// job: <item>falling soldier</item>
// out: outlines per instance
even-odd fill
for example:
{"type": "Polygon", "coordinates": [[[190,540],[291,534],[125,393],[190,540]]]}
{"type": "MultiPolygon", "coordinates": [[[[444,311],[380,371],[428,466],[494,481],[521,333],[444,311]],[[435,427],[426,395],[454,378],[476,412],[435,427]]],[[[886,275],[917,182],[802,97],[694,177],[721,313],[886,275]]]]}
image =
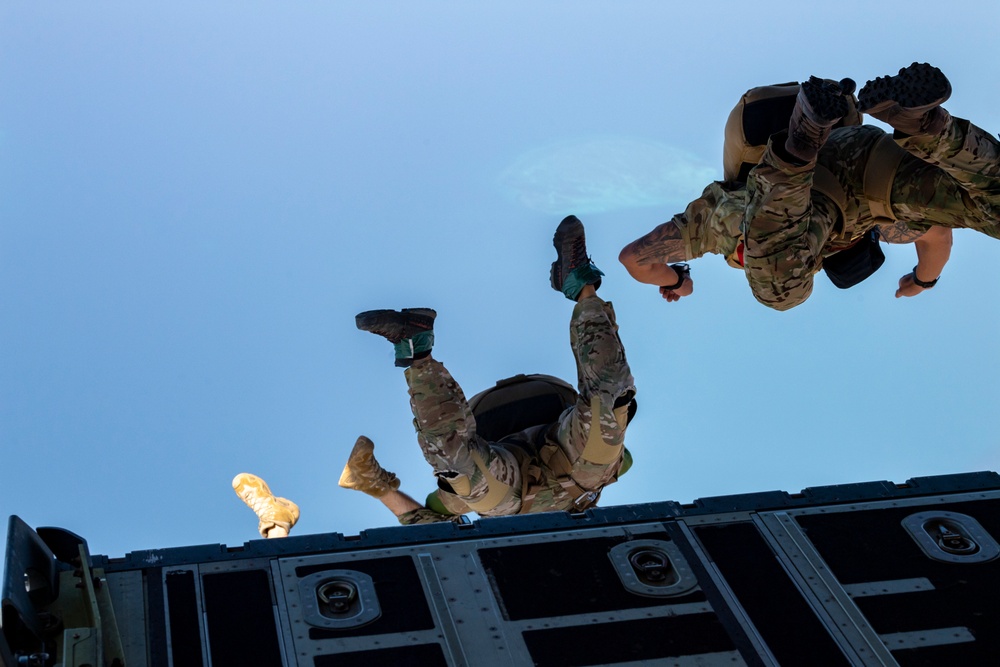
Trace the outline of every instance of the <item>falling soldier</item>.
{"type": "Polygon", "coordinates": [[[915,242],[919,263],[900,280],[896,296],[913,296],[933,287],[950,255],[952,228],[970,228],[1000,239],[1000,141],[966,120],[952,117],[941,105],[950,97],[951,85],[938,68],[916,62],[894,76],[880,77],[867,83],[858,94],[859,109],[895,128],[891,136],[869,124],[833,128],[846,113],[854,83],[844,79],[844,86],[812,77],[800,86],[787,130],[771,135],[759,164],[750,171],[746,184],[714,183],[680,215],[625,247],[619,258],[636,280],[657,286],[669,302],[690,294],[693,288],[686,265],[668,266],[712,252],[724,254],[731,265],[743,267],[755,298],[767,306],[784,311],[805,301],[811,293],[816,272],[846,258],[846,286],[856,283],[878,267],[876,226],[886,242],[915,242]],[[831,187],[821,189],[817,175],[823,170],[833,175],[831,187]]]}
{"type": "MultiPolygon", "coordinates": [[[[357,328],[384,337],[394,345],[396,365],[404,368],[419,446],[437,478],[437,488],[423,504],[399,490],[400,480],[376,461],[373,441],[362,435],[356,440],[338,485],[357,490],[379,499],[404,525],[460,520],[469,511],[484,517],[562,510],[582,511],[596,503],[604,487],[616,481],[632,463],[623,443],[626,427],[636,410],[634,381],[619,337],[613,306],[596,295],[602,275],[587,254],[583,224],[573,215],[560,222],[553,240],[558,255],[550,270],[551,286],[575,303],[570,323],[570,338],[578,373],[578,392],[565,385],[572,398],[546,421],[488,440],[463,392],[444,365],[432,356],[436,312],[428,308],[366,311],[356,317],[357,328]]],[[[260,517],[260,533],[266,537],[284,536],[298,517],[287,500],[275,498],[261,478],[244,473],[232,480],[236,492],[260,517]]]]}

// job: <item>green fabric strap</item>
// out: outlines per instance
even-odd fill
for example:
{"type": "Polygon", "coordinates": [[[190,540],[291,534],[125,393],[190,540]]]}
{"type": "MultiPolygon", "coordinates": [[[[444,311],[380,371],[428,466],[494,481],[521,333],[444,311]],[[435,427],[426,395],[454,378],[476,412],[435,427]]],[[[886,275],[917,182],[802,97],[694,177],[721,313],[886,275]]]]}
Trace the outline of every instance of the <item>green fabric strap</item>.
{"type": "Polygon", "coordinates": [[[620,466],[617,474],[618,478],[624,475],[631,467],[633,463],[633,459],[631,454],[627,448],[623,448],[622,462],[620,466]]]}
{"type": "Polygon", "coordinates": [[[579,266],[570,273],[565,279],[561,290],[568,299],[575,301],[580,293],[584,286],[598,283],[604,274],[592,262],[585,265],[579,266]]]}
{"type": "Polygon", "coordinates": [[[428,352],[432,349],[434,341],[434,335],[433,331],[419,332],[411,338],[404,339],[399,342],[394,344],[395,358],[398,360],[408,360],[423,352],[428,352]]]}
{"type": "Polygon", "coordinates": [[[425,502],[425,506],[429,509],[440,514],[451,516],[453,513],[447,509],[441,500],[437,491],[436,490],[429,493],[425,502]]]}

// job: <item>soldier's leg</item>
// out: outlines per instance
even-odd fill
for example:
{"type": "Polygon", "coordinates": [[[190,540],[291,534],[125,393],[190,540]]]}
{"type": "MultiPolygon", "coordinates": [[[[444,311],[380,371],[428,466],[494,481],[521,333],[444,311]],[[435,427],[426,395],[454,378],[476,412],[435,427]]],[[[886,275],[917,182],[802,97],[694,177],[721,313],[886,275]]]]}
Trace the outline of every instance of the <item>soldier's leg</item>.
{"type": "Polygon", "coordinates": [[[751,171],[748,183],[749,198],[743,226],[745,244],[744,267],[748,282],[755,297],[761,303],[779,311],[787,310],[804,302],[811,294],[814,277],[821,267],[822,250],[833,231],[839,215],[835,205],[824,196],[812,191],[814,163],[799,165],[782,154],[781,149],[773,144],[782,140],[781,135],[775,135],[767,147],[761,163],[751,171]]]}
{"type": "Polygon", "coordinates": [[[897,143],[920,160],[904,160],[894,179],[892,193],[894,211],[898,208],[902,217],[914,217],[925,222],[950,227],[973,228],[995,238],[1000,238],[1000,144],[994,136],[962,119],[951,117],[940,135],[896,137],[897,143]]]}
{"type": "Polygon", "coordinates": [[[475,419],[463,391],[442,363],[428,356],[414,361],[405,373],[418,441],[424,457],[434,470],[436,476],[474,510],[492,515],[516,513],[520,504],[519,494],[521,482],[519,462],[510,451],[485,441],[476,434],[475,419]]]}
{"type": "Polygon", "coordinates": [[[396,475],[383,468],[374,456],[374,444],[368,437],[361,435],[357,440],[350,454],[338,483],[341,487],[360,491],[379,500],[403,525],[458,520],[457,516],[437,512],[419,503],[410,496],[399,490],[400,482],[396,475]]]}
{"type": "Polygon", "coordinates": [[[558,425],[557,437],[572,467],[571,476],[581,488],[598,490],[613,480],[622,456],[628,414],[635,392],[635,385],[618,332],[618,328],[612,304],[604,301],[595,295],[581,299],[574,308],[570,326],[570,340],[577,367],[579,397],[575,406],[563,414],[558,425]]]}
{"type": "Polygon", "coordinates": [[[778,310],[787,310],[805,301],[811,293],[814,276],[821,266],[821,252],[837,220],[837,209],[827,198],[812,192],[813,174],[819,149],[829,136],[831,128],[848,109],[844,95],[853,92],[853,82],[844,79],[845,87],[813,77],[801,87],[787,132],[771,136],[760,165],[751,170],[747,185],[749,200],[743,223],[745,247],[744,267],[752,292],[759,302],[778,310]]]}
{"type": "Polygon", "coordinates": [[[571,475],[578,485],[586,489],[599,489],[612,480],[621,460],[628,408],[635,393],[634,382],[620,338],[612,305],[595,296],[600,283],[600,272],[587,255],[584,228],[578,219],[570,215],[560,223],[553,240],[558,256],[552,267],[552,286],[576,302],[570,324],[571,345],[577,366],[579,398],[576,405],[562,415],[557,432],[558,439],[571,465],[571,475]]]}
{"type": "Polygon", "coordinates": [[[493,514],[516,512],[520,502],[519,495],[508,491],[520,489],[520,469],[512,453],[484,441],[476,435],[475,420],[462,389],[443,365],[431,356],[434,339],[433,328],[436,312],[425,307],[399,311],[387,310],[366,311],[356,316],[357,328],[382,336],[394,344],[397,366],[404,367],[417,436],[423,454],[440,481],[477,511],[489,511],[493,514]],[[497,501],[488,507],[482,505],[492,500],[497,501]]]}
{"type": "Polygon", "coordinates": [[[974,195],[946,170],[907,154],[901,162],[893,180],[891,194],[893,214],[914,229],[925,229],[935,225],[950,228],[971,228],[995,238],[1000,238],[1000,193],[987,194],[981,189],[974,195]]]}
{"type": "Polygon", "coordinates": [[[888,123],[895,129],[894,141],[918,160],[904,159],[895,177],[892,192],[893,210],[904,220],[950,227],[970,227],[1000,239],[1000,143],[997,138],[966,120],[952,117],[941,105],[951,94],[951,85],[941,71],[927,64],[914,63],[894,76],[881,77],[867,83],[859,94],[862,107],[875,117],[888,123]]]}
{"type": "Polygon", "coordinates": [[[498,457],[502,464],[497,468],[498,478],[509,485],[514,482],[517,468],[509,454],[491,447],[476,435],[475,419],[463,391],[442,363],[430,356],[413,363],[405,372],[414,420],[414,424],[424,457],[434,469],[436,474],[452,481],[460,495],[478,495],[462,488],[468,483],[481,480],[474,455],[482,456],[487,462],[498,457]],[[502,465],[503,461],[509,461],[510,465],[502,465]],[[466,478],[464,484],[459,478],[466,478]]]}

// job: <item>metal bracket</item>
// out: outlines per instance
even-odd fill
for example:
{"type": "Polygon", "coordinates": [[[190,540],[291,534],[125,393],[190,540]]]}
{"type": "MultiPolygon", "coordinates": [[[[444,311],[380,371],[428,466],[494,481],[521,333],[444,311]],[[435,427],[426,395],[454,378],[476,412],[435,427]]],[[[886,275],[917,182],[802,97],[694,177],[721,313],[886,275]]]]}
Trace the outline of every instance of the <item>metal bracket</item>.
{"type": "Polygon", "coordinates": [[[931,510],[910,515],[901,522],[903,528],[908,532],[928,558],[938,561],[950,563],[981,563],[993,560],[1000,556],[1000,546],[973,517],[955,512],[931,510]]]}
{"type": "Polygon", "coordinates": [[[340,630],[359,627],[375,620],[381,616],[381,612],[372,578],[364,573],[351,570],[327,570],[304,577],[299,582],[300,601],[303,609],[303,620],[311,626],[340,630]]]}
{"type": "Polygon", "coordinates": [[[648,597],[668,597],[682,595],[697,587],[697,580],[680,551],[672,542],[660,540],[632,540],[613,547],[609,552],[609,556],[625,588],[631,592],[648,597]]]}

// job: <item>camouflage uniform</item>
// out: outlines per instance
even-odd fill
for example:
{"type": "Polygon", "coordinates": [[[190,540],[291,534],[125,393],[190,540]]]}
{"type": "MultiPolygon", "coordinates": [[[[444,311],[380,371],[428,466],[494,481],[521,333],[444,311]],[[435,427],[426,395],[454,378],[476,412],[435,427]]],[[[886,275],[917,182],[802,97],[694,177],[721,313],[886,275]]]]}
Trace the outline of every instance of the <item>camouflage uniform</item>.
{"type": "MultiPolygon", "coordinates": [[[[760,302],[782,311],[805,301],[812,291],[813,276],[822,268],[822,258],[849,246],[880,221],[871,212],[864,194],[864,171],[873,148],[885,133],[876,127],[863,125],[836,129],[819,153],[818,162],[835,174],[847,196],[843,227],[839,227],[840,215],[835,204],[825,196],[812,191],[813,176],[812,165],[795,166],[777,156],[770,142],[761,163],[751,171],[747,186],[749,196],[743,229],[746,241],[745,270],[753,293],[760,302]]],[[[1000,141],[964,119],[952,118],[939,136],[898,136],[893,139],[904,153],[892,184],[891,201],[893,214],[913,230],[925,231],[932,226],[974,229],[1000,239],[1000,141]]]]}
{"type": "Polygon", "coordinates": [[[476,434],[475,419],[463,392],[442,363],[430,357],[416,360],[405,372],[419,445],[439,480],[438,496],[452,516],[424,508],[398,517],[403,525],[451,520],[483,502],[493,489],[507,489],[494,507],[476,510],[482,517],[573,509],[582,489],[598,494],[603,487],[615,481],[622,461],[627,405],[636,390],[620,339],[612,305],[595,296],[576,303],[570,324],[571,346],[577,363],[579,400],[576,405],[566,410],[555,425],[542,425],[496,442],[487,442],[476,434]],[[531,442],[551,445],[546,451],[563,455],[571,467],[568,478],[555,473],[548,462],[537,455],[538,448],[531,442]],[[599,425],[598,431],[592,432],[593,424],[599,425]]]}
{"type": "Polygon", "coordinates": [[[684,258],[695,259],[707,253],[722,254],[731,266],[743,269],[743,248],[741,228],[748,197],[745,187],[738,183],[713,182],[705,188],[701,196],[687,206],[684,213],[674,216],[671,222],[677,227],[684,243],[684,258]]]}

